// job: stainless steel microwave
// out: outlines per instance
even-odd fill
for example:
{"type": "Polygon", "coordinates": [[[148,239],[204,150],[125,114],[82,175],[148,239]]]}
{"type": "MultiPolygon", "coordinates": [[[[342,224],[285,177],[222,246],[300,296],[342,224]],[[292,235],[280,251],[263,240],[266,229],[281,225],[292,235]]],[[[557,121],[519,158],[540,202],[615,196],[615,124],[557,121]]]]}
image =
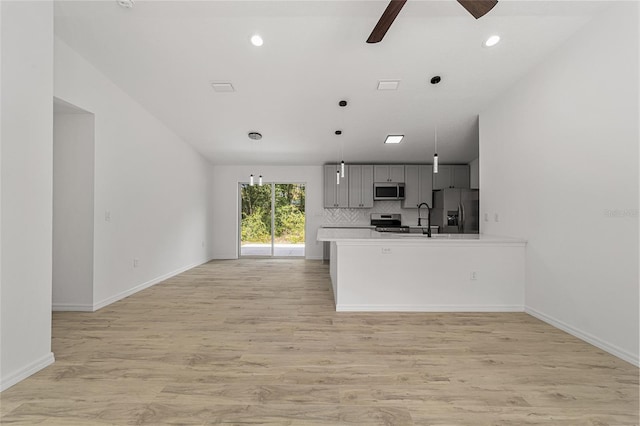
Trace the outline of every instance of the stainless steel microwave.
{"type": "Polygon", "coordinates": [[[405,198],[405,183],[380,182],[378,183],[374,183],[374,200],[401,200],[405,198]]]}

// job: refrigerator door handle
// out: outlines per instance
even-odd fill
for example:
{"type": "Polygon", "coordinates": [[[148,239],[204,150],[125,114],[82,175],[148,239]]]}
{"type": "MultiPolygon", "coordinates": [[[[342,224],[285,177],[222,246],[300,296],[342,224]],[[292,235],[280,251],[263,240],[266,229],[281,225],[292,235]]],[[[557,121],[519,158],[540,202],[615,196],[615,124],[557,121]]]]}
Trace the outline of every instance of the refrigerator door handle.
{"type": "Polygon", "coordinates": [[[458,229],[459,233],[463,233],[464,232],[465,218],[465,214],[464,207],[463,203],[460,203],[459,206],[459,211],[460,211],[459,215],[460,219],[458,229]]]}

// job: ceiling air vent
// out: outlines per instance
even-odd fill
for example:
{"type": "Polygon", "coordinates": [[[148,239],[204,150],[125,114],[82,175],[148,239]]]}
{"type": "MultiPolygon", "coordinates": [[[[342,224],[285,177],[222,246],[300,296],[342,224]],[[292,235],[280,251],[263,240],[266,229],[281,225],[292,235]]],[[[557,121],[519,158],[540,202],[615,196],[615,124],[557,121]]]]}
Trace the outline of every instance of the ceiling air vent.
{"type": "Polygon", "coordinates": [[[386,90],[397,90],[399,86],[400,81],[398,80],[382,80],[378,82],[378,85],[377,90],[383,91],[386,90]]]}
{"type": "Polygon", "coordinates": [[[230,82],[212,82],[211,85],[214,91],[219,92],[234,92],[235,90],[233,86],[230,82]]]}

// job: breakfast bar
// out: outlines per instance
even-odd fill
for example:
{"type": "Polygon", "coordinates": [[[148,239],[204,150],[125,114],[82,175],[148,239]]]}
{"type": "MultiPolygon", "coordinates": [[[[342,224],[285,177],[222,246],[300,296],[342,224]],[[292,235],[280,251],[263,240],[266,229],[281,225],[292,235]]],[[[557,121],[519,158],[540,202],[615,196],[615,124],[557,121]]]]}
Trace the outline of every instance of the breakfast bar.
{"type": "Polygon", "coordinates": [[[422,234],[399,234],[378,232],[372,229],[320,228],[317,234],[317,241],[330,242],[330,274],[337,311],[491,312],[524,311],[525,264],[526,240],[476,234],[435,234],[430,238],[422,234]]]}

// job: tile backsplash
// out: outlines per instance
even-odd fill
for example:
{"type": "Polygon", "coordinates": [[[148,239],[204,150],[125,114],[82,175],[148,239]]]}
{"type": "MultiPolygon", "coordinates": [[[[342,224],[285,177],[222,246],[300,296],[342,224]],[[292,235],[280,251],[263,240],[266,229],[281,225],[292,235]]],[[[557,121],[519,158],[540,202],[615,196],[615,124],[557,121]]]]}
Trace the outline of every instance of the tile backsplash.
{"type": "MultiPolygon", "coordinates": [[[[370,213],[400,213],[402,216],[402,225],[417,225],[417,209],[403,209],[401,206],[401,201],[375,201],[372,209],[350,209],[346,208],[330,209],[324,209],[323,218],[323,225],[370,225],[370,213]]],[[[426,217],[426,211],[423,211],[423,216],[426,217]]]]}

